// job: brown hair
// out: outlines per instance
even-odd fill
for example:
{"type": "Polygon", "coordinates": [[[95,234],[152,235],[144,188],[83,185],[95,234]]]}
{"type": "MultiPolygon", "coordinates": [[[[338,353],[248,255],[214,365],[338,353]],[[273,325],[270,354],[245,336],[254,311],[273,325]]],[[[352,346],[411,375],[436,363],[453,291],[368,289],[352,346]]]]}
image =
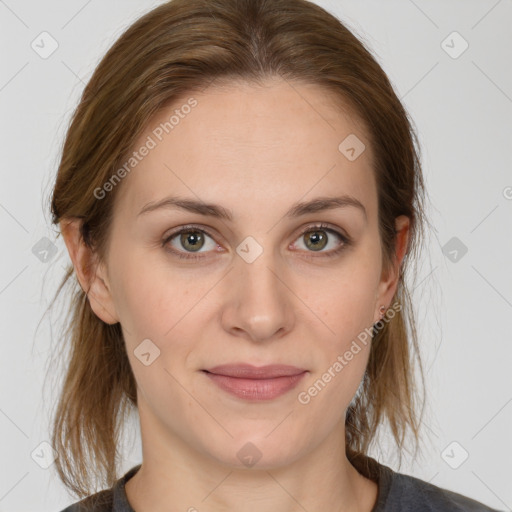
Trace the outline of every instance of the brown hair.
{"type": "MultiPolygon", "coordinates": [[[[152,10],[130,26],[105,55],[84,90],[67,132],[51,202],[54,225],[65,219],[81,219],[82,240],[102,258],[106,255],[116,188],[100,201],[93,193],[111,178],[156,111],[179,97],[204,88],[213,80],[258,82],[273,76],[322,86],[351,107],[364,122],[375,158],[374,171],[378,189],[379,230],[383,249],[383,266],[387,269],[394,255],[396,237],[394,219],[401,214],[410,218],[410,241],[402,266],[394,302],[402,306],[393,319],[374,332],[368,367],[358,394],[349,407],[346,418],[346,450],[351,461],[367,453],[380,425],[387,421],[400,452],[404,449],[405,433],[410,430],[418,447],[420,421],[417,409],[418,388],[414,379],[412,348],[416,356],[424,389],[414,316],[405,282],[405,272],[411,258],[418,255],[424,220],[424,190],[417,137],[406,112],[383,70],[362,43],[334,16],[307,0],[172,0],[152,10]]],[[[52,422],[52,444],[58,455],[55,464],[61,481],[79,497],[92,493],[91,478],[97,478],[102,486],[111,487],[117,478],[117,450],[125,413],[137,407],[136,386],[119,324],[108,325],[96,316],[76,279],[72,279],[72,298],[64,338],[69,340],[69,359],[60,397],[52,422]]],[[[70,265],[55,297],[75,272],[70,265]]]]}

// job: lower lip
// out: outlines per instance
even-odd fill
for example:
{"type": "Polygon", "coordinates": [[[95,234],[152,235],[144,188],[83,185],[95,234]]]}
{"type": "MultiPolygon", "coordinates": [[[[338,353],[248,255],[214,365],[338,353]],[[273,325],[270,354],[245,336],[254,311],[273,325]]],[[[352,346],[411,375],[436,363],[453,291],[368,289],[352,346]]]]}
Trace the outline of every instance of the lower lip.
{"type": "Polygon", "coordinates": [[[251,401],[270,400],[282,395],[294,388],[307,372],[291,376],[287,376],[265,379],[252,379],[231,377],[204,372],[210,379],[222,389],[240,398],[251,401]]]}

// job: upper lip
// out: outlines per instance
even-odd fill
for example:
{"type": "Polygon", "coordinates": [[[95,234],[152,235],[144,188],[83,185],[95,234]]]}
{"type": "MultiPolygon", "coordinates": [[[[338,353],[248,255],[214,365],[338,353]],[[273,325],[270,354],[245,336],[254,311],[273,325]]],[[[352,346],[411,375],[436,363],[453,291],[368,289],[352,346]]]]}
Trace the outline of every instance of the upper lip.
{"type": "Polygon", "coordinates": [[[289,365],[276,364],[258,367],[248,364],[240,364],[227,364],[217,366],[204,370],[210,373],[232,377],[255,379],[266,379],[287,376],[299,375],[307,370],[289,365]]]}

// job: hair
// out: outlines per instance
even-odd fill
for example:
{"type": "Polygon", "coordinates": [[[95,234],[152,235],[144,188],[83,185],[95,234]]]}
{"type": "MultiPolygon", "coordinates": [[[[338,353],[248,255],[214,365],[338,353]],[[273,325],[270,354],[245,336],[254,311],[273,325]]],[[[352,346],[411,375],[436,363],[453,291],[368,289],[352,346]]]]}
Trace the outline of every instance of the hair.
{"type": "MultiPolygon", "coordinates": [[[[387,422],[401,457],[408,430],[418,448],[421,418],[418,414],[419,396],[413,364],[416,358],[424,391],[424,378],[418,344],[415,317],[405,281],[411,258],[417,258],[425,223],[424,188],[417,135],[386,74],[362,42],[335,17],[317,5],[305,0],[175,0],[162,4],[140,18],[124,32],[103,57],[83,91],[66,134],[51,200],[52,223],[57,226],[62,220],[80,219],[80,232],[84,243],[102,260],[107,253],[114,201],[121,184],[99,201],[93,192],[112,177],[156,112],[187,94],[204,89],[214,80],[220,83],[244,82],[258,84],[272,77],[320,86],[341,104],[350,106],[364,124],[374,157],[373,170],[378,192],[378,218],[384,270],[393,262],[396,239],[395,218],[403,214],[410,219],[410,236],[393,301],[398,306],[395,316],[374,332],[365,376],[346,413],[346,454],[352,462],[367,454],[379,428],[387,422]]],[[[108,325],[94,314],[70,264],[57,291],[54,301],[68,282],[72,296],[62,340],[70,352],[58,402],[52,421],[51,442],[57,454],[55,464],[60,480],[78,497],[90,495],[93,477],[109,488],[119,476],[117,470],[118,443],[126,412],[137,409],[136,383],[129,363],[120,324],[108,325]]]]}

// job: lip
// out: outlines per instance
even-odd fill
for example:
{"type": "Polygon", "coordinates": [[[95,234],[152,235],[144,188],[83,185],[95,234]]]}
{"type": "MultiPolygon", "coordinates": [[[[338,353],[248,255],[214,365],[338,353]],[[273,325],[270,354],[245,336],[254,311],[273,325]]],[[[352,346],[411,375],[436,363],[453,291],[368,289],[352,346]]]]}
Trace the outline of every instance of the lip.
{"type": "Polygon", "coordinates": [[[298,375],[306,371],[305,369],[288,365],[276,364],[257,367],[249,364],[242,363],[238,364],[228,364],[216,366],[205,370],[206,371],[213,374],[239,378],[252,379],[270,379],[278,377],[286,377],[298,375]]]}
{"type": "Polygon", "coordinates": [[[239,398],[252,401],[269,400],[279,397],[294,388],[307,372],[307,370],[287,365],[269,365],[261,367],[257,367],[246,364],[238,364],[234,365],[221,365],[203,371],[203,373],[219,387],[225,391],[239,398]]]}

